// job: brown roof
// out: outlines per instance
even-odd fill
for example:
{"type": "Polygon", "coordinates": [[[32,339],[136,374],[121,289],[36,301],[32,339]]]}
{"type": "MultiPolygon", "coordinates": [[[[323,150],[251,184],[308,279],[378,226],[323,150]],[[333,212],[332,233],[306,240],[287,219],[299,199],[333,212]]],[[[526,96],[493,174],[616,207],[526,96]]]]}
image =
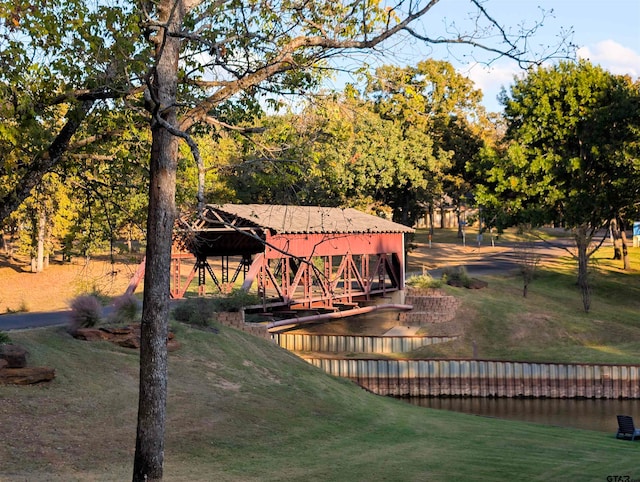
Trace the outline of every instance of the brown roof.
{"type": "Polygon", "coordinates": [[[259,226],[273,230],[279,233],[295,234],[306,233],[405,233],[414,232],[412,228],[375,216],[364,213],[351,208],[341,208],[306,206],[247,204],[225,204],[221,205],[209,204],[208,208],[230,214],[259,226]]]}

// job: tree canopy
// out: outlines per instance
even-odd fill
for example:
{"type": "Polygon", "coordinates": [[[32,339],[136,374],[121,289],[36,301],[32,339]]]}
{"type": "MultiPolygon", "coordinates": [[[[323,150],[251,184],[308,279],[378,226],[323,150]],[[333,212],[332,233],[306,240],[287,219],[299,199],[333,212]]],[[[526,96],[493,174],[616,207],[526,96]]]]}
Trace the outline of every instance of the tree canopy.
{"type": "MultiPolygon", "coordinates": [[[[579,285],[587,290],[587,262],[594,249],[589,247],[595,233],[608,228],[611,220],[636,208],[640,193],[639,133],[640,123],[640,84],[625,76],[615,75],[585,61],[575,62],[561,62],[556,65],[532,69],[522,78],[516,80],[508,95],[504,96],[507,148],[504,156],[489,171],[488,184],[478,195],[487,204],[500,205],[516,220],[528,221],[536,225],[555,222],[574,230],[579,262],[579,285]]],[[[585,310],[589,308],[585,299],[585,310]]]]}
{"type": "Polygon", "coordinates": [[[194,134],[242,129],[244,113],[255,113],[260,100],[277,102],[280,95],[293,92],[304,93],[314,88],[334,57],[344,57],[357,50],[380,51],[386,40],[403,32],[423,42],[465,44],[524,61],[529,38],[538,26],[511,35],[489,15],[483,1],[469,0],[476,21],[472,32],[455,31],[450,38],[433,38],[416,23],[436,5],[438,0],[407,2],[317,0],[308,2],[284,0],[165,0],[132,2],[125,0],[57,0],[33,2],[6,0],[0,2],[1,88],[0,176],[4,184],[0,193],[0,222],[17,209],[46,174],[59,167],[66,172],[68,163],[81,161],[72,153],[82,153],[96,160],[114,153],[125,141],[136,144],[131,132],[148,126],[145,160],[149,165],[146,264],[142,326],[139,415],[134,468],[134,480],[158,480],[162,478],[167,374],[166,336],[168,327],[171,236],[176,213],[176,194],[180,142],[186,143],[197,167],[199,183],[194,204],[204,203],[205,164],[194,134]]]}

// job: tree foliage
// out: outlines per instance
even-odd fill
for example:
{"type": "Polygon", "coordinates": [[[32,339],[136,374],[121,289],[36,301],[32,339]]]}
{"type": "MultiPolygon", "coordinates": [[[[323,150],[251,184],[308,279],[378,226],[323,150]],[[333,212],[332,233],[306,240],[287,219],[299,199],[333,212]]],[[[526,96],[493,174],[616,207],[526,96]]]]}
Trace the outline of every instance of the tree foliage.
{"type": "MultiPolygon", "coordinates": [[[[494,185],[480,193],[490,203],[500,203],[516,219],[540,225],[546,223],[560,224],[574,230],[579,268],[578,281],[584,293],[588,292],[587,263],[594,249],[591,243],[596,233],[608,227],[611,220],[634,208],[639,196],[638,129],[640,125],[640,84],[624,76],[614,75],[585,61],[577,63],[565,62],[549,67],[540,67],[529,71],[527,76],[517,80],[504,100],[509,144],[505,154],[490,171],[489,180],[494,185]]],[[[590,308],[585,297],[585,311],[590,308]]]]}
{"type": "MultiPolygon", "coordinates": [[[[482,93],[476,89],[468,78],[456,72],[450,62],[428,59],[418,63],[415,67],[398,68],[393,66],[386,66],[378,69],[368,88],[376,103],[376,110],[384,118],[393,119],[401,124],[406,136],[417,131],[429,137],[432,151],[437,160],[430,170],[428,187],[422,191],[404,192],[403,196],[412,196],[412,204],[422,203],[419,210],[423,213],[427,204],[432,212],[437,200],[445,194],[451,199],[459,212],[461,202],[471,190],[473,179],[469,174],[468,165],[476,163],[476,158],[484,144],[485,130],[491,125],[481,104],[482,93]]],[[[410,217],[413,222],[417,216],[410,217]]]]}
{"type": "Polygon", "coordinates": [[[484,112],[479,103],[481,94],[472,88],[469,80],[455,72],[450,63],[428,60],[419,63],[417,67],[395,68],[387,65],[378,69],[364,92],[360,93],[350,85],[342,95],[315,97],[301,112],[264,117],[260,124],[265,129],[262,135],[245,138],[229,182],[241,200],[247,202],[314,204],[351,206],[370,211],[392,213],[393,219],[411,226],[424,212],[426,206],[445,193],[458,200],[471,190],[466,167],[477,156],[482,144],[484,112]]]}
{"type": "Polygon", "coordinates": [[[95,1],[61,0],[30,2],[0,1],[1,30],[0,111],[4,128],[0,134],[1,176],[0,217],[2,221],[23,202],[45,174],[58,167],[66,173],[75,153],[86,154],[96,160],[111,153],[102,151],[104,139],[117,139],[115,149],[133,128],[150,127],[149,142],[149,207],[147,219],[147,248],[141,346],[140,396],[134,480],[158,480],[162,478],[167,372],[166,340],[169,309],[169,272],[179,161],[179,142],[186,142],[197,167],[198,187],[194,203],[203,204],[206,169],[195,135],[212,130],[241,130],[245,111],[253,115],[260,105],[256,98],[277,103],[282,93],[303,93],[316,86],[332,57],[342,57],[356,50],[379,50],[390,37],[405,32],[424,42],[467,44],[522,60],[523,48],[534,29],[510,35],[489,15],[482,1],[469,1],[477,21],[473,32],[455,32],[451,38],[432,38],[420,31],[415,21],[429,12],[437,1],[398,2],[360,1],[220,0],[95,1]],[[501,43],[489,43],[497,37],[501,43]]]}

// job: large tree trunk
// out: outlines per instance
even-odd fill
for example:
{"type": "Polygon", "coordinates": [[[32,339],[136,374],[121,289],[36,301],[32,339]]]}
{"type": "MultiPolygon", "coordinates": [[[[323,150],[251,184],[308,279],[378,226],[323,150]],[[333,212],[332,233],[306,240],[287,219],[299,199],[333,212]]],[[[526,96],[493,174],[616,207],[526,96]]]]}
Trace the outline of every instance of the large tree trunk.
{"type": "Polygon", "coordinates": [[[614,250],[613,260],[623,260],[623,270],[630,270],[630,262],[628,252],[628,247],[624,223],[613,218],[610,229],[614,250]]]}
{"type": "Polygon", "coordinates": [[[628,250],[628,246],[627,242],[626,233],[624,229],[622,229],[621,232],[622,257],[623,263],[623,269],[626,270],[630,270],[630,262],[628,250]]]}
{"type": "Polygon", "coordinates": [[[164,435],[166,415],[167,377],[167,343],[169,310],[170,270],[172,233],[175,217],[176,143],[175,137],[157,125],[153,130],[151,169],[151,182],[147,231],[147,241],[140,353],[140,385],[136,447],[133,481],[162,480],[164,456],[164,435]]]}
{"type": "Polygon", "coordinates": [[[159,25],[166,25],[168,29],[159,32],[156,41],[156,69],[152,78],[151,97],[156,106],[152,123],[152,144],[150,164],[149,208],[147,226],[147,242],[140,353],[140,386],[136,446],[133,481],[145,481],[162,480],[163,474],[168,367],[167,362],[167,346],[170,282],[170,265],[173,228],[176,214],[175,195],[178,148],[178,140],[167,128],[167,124],[173,128],[177,125],[176,104],[177,79],[180,39],[164,32],[179,32],[184,14],[184,1],[162,0],[158,6],[159,25]]]}
{"type": "Polygon", "coordinates": [[[610,225],[610,230],[614,251],[613,259],[616,260],[622,259],[621,240],[621,231],[616,219],[612,219],[610,225]]]}
{"type": "Polygon", "coordinates": [[[4,232],[0,229],[0,245],[2,249],[7,256],[11,257],[10,249],[9,248],[9,244],[5,238],[4,232]]]}
{"type": "Polygon", "coordinates": [[[434,223],[435,219],[434,212],[434,201],[436,200],[432,200],[429,204],[428,216],[429,224],[429,247],[431,247],[431,244],[434,233],[434,223]]]}
{"type": "Polygon", "coordinates": [[[463,219],[460,209],[456,210],[456,217],[458,229],[457,234],[458,239],[463,239],[465,235],[464,230],[466,222],[463,219]]]}

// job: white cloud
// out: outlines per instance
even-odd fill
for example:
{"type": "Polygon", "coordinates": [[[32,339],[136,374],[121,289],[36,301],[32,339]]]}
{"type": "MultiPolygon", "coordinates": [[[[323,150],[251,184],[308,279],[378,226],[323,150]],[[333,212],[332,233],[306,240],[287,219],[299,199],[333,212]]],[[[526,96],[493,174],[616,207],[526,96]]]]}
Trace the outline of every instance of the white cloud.
{"type": "Polygon", "coordinates": [[[460,69],[460,72],[465,75],[474,82],[475,86],[483,92],[483,103],[489,111],[500,111],[502,108],[497,100],[497,97],[503,87],[508,90],[509,86],[513,83],[514,76],[522,74],[523,70],[518,68],[514,63],[494,64],[490,66],[478,63],[472,65],[467,68],[460,69]]]}
{"type": "MultiPolygon", "coordinates": [[[[525,71],[521,69],[513,62],[498,62],[489,66],[478,63],[459,68],[460,73],[469,77],[484,94],[483,103],[489,111],[501,111],[502,107],[496,99],[503,86],[508,91],[513,82],[514,76],[523,76],[525,71]]],[[[577,53],[579,58],[587,59],[594,64],[598,65],[616,75],[629,75],[635,78],[640,78],[640,53],[639,53],[612,40],[606,40],[597,43],[590,47],[581,47],[577,53]]]]}
{"type": "Polygon", "coordinates": [[[624,46],[612,40],[605,40],[595,44],[593,47],[583,47],[578,50],[578,57],[587,59],[594,64],[597,64],[614,74],[620,75],[627,74],[635,78],[640,77],[640,54],[632,49],[624,46]]]}

